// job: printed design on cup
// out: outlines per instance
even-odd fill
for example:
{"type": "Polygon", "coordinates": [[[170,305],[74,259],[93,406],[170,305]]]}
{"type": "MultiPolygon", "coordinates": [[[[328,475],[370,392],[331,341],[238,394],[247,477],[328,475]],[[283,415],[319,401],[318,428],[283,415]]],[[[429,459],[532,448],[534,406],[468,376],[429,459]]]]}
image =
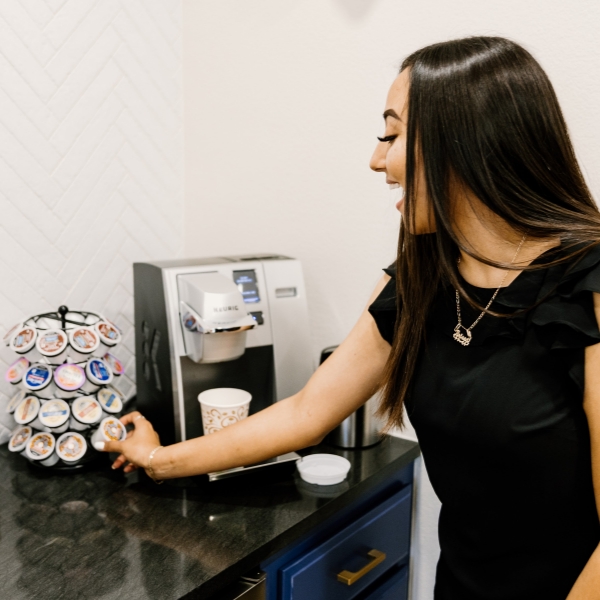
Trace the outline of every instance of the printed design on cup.
{"type": "Polygon", "coordinates": [[[37,335],[37,330],[31,327],[24,327],[17,332],[11,341],[10,345],[12,349],[18,353],[22,353],[26,352],[32,348],[35,342],[37,335]]]}
{"type": "Polygon", "coordinates": [[[101,321],[95,326],[100,335],[103,342],[113,345],[119,342],[121,336],[119,332],[116,327],[106,321],[101,321]]]}
{"type": "Polygon", "coordinates": [[[112,418],[108,418],[103,421],[102,426],[102,431],[106,439],[112,441],[119,441],[125,437],[125,431],[124,427],[121,422],[116,419],[112,418]]]}
{"type": "Polygon", "coordinates": [[[9,451],[14,452],[19,452],[24,449],[32,434],[32,428],[29,426],[20,427],[14,431],[9,441],[8,447],[9,451]]]}
{"type": "Polygon", "coordinates": [[[205,434],[207,435],[215,432],[223,428],[238,422],[248,416],[249,409],[249,405],[233,408],[209,408],[201,405],[202,419],[205,434]]]}
{"type": "Polygon", "coordinates": [[[23,400],[16,409],[14,415],[15,421],[20,424],[25,424],[29,423],[35,419],[39,413],[40,403],[38,399],[34,396],[28,396],[23,400]]]}
{"type": "Polygon", "coordinates": [[[124,373],[124,368],[123,363],[112,354],[110,353],[106,353],[103,358],[105,362],[109,365],[114,375],[119,376],[124,373]]]}
{"type": "Polygon", "coordinates": [[[58,400],[51,400],[42,405],[39,415],[40,420],[44,426],[53,428],[62,426],[69,417],[70,411],[69,406],[65,401],[57,399],[58,400]]]}
{"type": "Polygon", "coordinates": [[[36,433],[31,439],[28,446],[28,455],[32,458],[41,460],[48,457],[54,451],[55,443],[54,437],[50,434],[46,433],[36,433]]]}
{"type": "Polygon", "coordinates": [[[26,372],[24,378],[24,386],[33,391],[42,389],[50,382],[52,375],[51,368],[41,363],[37,363],[30,366],[26,372]]]}
{"type": "Polygon", "coordinates": [[[72,331],[70,336],[71,342],[75,350],[85,353],[90,353],[98,346],[99,342],[97,335],[92,329],[85,327],[80,327],[73,330],[72,331]]]}
{"type": "Polygon", "coordinates": [[[60,330],[50,330],[40,334],[37,341],[37,347],[41,354],[48,356],[55,356],[65,350],[68,342],[66,334],[60,330]]]}
{"type": "Polygon", "coordinates": [[[58,367],[55,372],[54,377],[55,382],[58,387],[65,391],[75,391],[83,386],[85,382],[85,373],[83,369],[77,365],[68,363],[58,367]]]}
{"type": "Polygon", "coordinates": [[[67,462],[71,462],[79,460],[86,452],[87,448],[87,444],[82,435],[72,432],[67,432],[60,437],[57,441],[57,453],[61,459],[67,462]]]}
{"type": "Polygon", "coordinates": [[[74,413],[78,419],[84,422],[93,422],[99,419],[101,415],[101,407],[96,401],[91,398],[82,398],[76,408],[74,404],[74,413]]]}
{"type": "Polygon", "coordinates": [[[92,379],[101,384],[107,383],[111,378],[111,374],[107,365],[102,359],[97,358],[91,359],[88,363],[87,368],[92,379]]]}
{"type": "Polygon", "coordinates": [[[111,413],[115,413],[121,412],[123,405],[123,400],[121,395],[116,390],[111,387],[107,387],[98,391],[97,396],[98,400],[105,411],[111,413]]]}
{"type": "Polygon", "coordinates": [[[19,357],[8,369],[5,375],[5,379],[8,383],[15,384],[19,383],[22,379],[24,374],[30,366],[29,360],[24,357],[19,357]]]}

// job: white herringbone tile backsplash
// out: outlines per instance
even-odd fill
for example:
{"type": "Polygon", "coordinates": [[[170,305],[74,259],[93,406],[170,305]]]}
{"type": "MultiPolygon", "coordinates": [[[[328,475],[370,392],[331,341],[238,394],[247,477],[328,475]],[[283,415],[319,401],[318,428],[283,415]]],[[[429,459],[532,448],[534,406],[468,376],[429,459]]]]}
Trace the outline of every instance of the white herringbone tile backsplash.
{"type": "MultiPolygon", "coordinates": [[[[181,0],[1,0],[0,7],[0,211],[0,329],[1,333],[21,318],[66,304],[71,308],[102,311],[123,329],[125,339],[118,352],[129,376],[120,386],[127,395],[134,392],[132,262],[179,256],[183,250],[183,172],[181,0]]],[[[4,346],[0,352],[0,369],[4,372],[12,355],[4,346]]],[[[0,407],[11,392],[9,384],[1,382],[0,407]]]]}

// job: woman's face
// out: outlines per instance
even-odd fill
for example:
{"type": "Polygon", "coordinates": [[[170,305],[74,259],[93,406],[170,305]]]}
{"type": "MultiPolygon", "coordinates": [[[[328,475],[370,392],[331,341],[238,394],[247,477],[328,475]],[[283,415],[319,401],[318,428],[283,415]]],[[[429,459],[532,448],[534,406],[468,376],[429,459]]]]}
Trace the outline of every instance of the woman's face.
{"type": "MultiPolygon", "coordinates": [[[[406,148],[406,142],[408,107],[409,69],[401,72],[393,83],[388,93],[385,110],[383,114],[385,122],[385,133],[378,143],[370,161],[370,168],[377,172],[384,172],[386,176],[386,181],[390,186],[399,185],[405,188],[406,148]]],[[[428,233],[435,231],[433,214],[429,207],[426,195],[424,174],[417,161],[416,186],[415,192],[416,204],[414,217],[415,223],[415,234],[428,233]]],[[[395,205],[404,218],[404,198],[395,205]]]]}

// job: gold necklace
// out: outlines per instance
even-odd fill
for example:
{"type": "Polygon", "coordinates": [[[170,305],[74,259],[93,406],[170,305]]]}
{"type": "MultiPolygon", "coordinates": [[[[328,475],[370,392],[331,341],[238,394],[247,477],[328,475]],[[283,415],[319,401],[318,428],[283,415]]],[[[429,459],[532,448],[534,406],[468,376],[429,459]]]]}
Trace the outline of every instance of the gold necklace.
{"type": "MultiPolygon", "coordinates": [[[[471,332],[483,317],[492,304],[503,285],[508,275],[509,270],[507,270],[499,286],[495,291],[485,308],[469,328],[465,327],[462,323],[460,305],[460,298],[459,291],[455,289],[456,296],[457,314],[458,322],[454,330],[453,339],[464,346],[468,346],[471,342],[472,336],[471,332]]],[[[524,243],[526,236],[524,235],[510,264],[512,265],[516,259],[524,243]]],[[[457,264],[460,264],[460,256],[459,256],[457,264]]]]}

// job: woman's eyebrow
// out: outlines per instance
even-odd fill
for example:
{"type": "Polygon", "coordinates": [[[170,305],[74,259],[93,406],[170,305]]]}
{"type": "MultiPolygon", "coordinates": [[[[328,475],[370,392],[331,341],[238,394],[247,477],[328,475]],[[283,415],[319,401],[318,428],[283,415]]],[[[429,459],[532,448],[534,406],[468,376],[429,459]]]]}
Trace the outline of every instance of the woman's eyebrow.
{"type": "Polygon", "coordinates": [[[402,121],[402,120],[393,109],[388,109],[384,111],[383,115],[384,121],[388,116],[394,118],[400,121],[402,121]]]}

